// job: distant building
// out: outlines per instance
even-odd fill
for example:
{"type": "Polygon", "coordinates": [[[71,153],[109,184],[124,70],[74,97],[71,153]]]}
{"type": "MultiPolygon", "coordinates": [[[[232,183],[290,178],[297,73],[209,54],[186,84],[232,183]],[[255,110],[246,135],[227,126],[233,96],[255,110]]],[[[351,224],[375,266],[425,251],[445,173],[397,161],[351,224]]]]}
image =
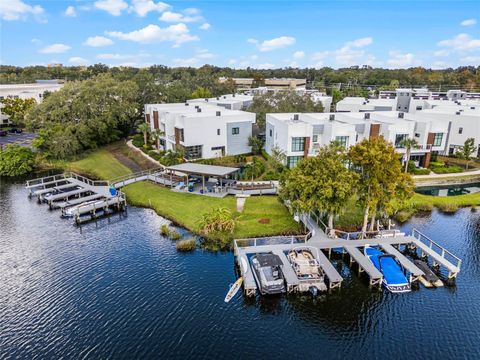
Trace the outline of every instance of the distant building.
{"type": "Polygon", "coordinates": [[[255,122],[255,114],[238,110],[228,110],[222,107],[204,103],[188,103],[165,104],[145,104],[145,121],[150,124],[152,130],[159,129],[164,133],[160,141],[161,146],[163,150],[181,150],[185,153],[185,157],[190,160],[212,158],[228,155],[237,155],[251,152],[251,148],[248,144],[248,139],[252,134],[252,126],[255,122]]]}
{"type": "Polygon", "coordinates": [[[222,107],[229,110],[244,110],[248,108],[252,104],[253,100],[253,95],[235,94],[227,94],[229,95],[224,95],[216,97],[210,98],[203,98],[187,100],[187,102],[191,104],[196,103],[206,103],[211,104],[222,107]]]}
{"type": "Polygon", "coordinates": [[[476,106],[480,105],[480,94],[476,93],[470,93],[459,90],[450,90],[444,93],[438,92],[431,92],[427,89],[421,88],[419,89],[398,89],[394,91],[380,91],[378,99],[367,99],[360,97],[347,97],[337,103],[336,108],[336,112],[354,112],[377,111],[393,111],[393,110],[411,113],[426,109],[431,109],[437,106],[442,106],[450,104],[469,106],[476,106]]]}
{"type": "MultiPolygon", "coordinates": [[[[277,91],[282,90],[295,89],[306,88],[306,79],[284,78],[270,78],[262,80],[262,88],[265,87],[267,91],[277,91]]],[[[238,89],[251,89],[255,87],[255,78],[229,78],[223,77],[218,80],[221,82],[226,82],[227,80],[231,80],[234,82],[238,89]]]]}
{"type": "Polygon", "coordinates": [[[7,98],[34,99],[38,103],[42,102],[45,92],[54,92],[59,90],[64,86],[63,82],[56,80],[37,80],[37,83],[25,84],[0,84],[0,124],[5,125],[11,124],[10,123],[9,117],[1,112],[1,108],[3,107],[2,100],[7,98]]]}

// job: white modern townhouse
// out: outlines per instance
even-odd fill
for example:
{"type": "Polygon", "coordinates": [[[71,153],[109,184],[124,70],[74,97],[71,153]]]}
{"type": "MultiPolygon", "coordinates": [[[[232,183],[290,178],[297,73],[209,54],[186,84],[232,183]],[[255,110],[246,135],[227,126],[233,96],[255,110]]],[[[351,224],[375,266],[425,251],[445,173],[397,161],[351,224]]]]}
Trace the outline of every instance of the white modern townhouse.
{"type": "Polygon", "coordinates": [[[252,150],[248,143],[248,139],[252,134],[252,126],[255,122],[255,114],[238,110],[231,110],[205,103],[178,103],[174,104],[145,104],[145,121],[150,124],[152,130],[160,129],[164,134],[159,141],[163,150],[182,150],[185,154],[185,158],[191,160],[213,158],[228,155],[235,155],[248,153],[252,150]]]}
{"type": "MultiPolygon", "coordinates": [[[[293,167],[302,159],[317,154],[320,147],[327,145],[333,141],[337,141],[347,148],[366,138],[382,136],[394,145],[400,154],[405,154],[406,150],[402,146],[402,140],[406,138],[415,138],[419,144],[418,148],[411,150],[411,159],[419,166],[428,167],[432,152],[445,153],[448,139],[449,125],[449,120],[423,118],[417,119],[416,115],[393,111],[383,111],[385,112],[341,113],[296,113],[266,114],[266,138],[265,149],[270,155],[273,149],[277,148],[286,154],[286,166],[293,167]]],[[[405,155],[403,161],[407,160],[405,155]]]]}
{"type": "Polygon", "coordinates": [[[211,98],[203,98],[187,100],[187,103],[192,104],[201,104],[206,103],[222,107],[229,110],[246,110],[251,105],[253,101],[253,95],[237,94],[228,94],[220,96],[211,98]]]}
{"type": "Polygon", "coordinates": [[[378,99],[368,99],[360,97],[347,97],[343,99],[336,104],[336,112],[392,111],[394,110],[403,112],[414,113],[421,110],[430,109],[440,106],[450,105],[455,106],[480,106],[480,99],[476,93],[469,93],[459,90],[450,90],[444,93],[439,93],[431,92],[427,89],[422,88],[420,89],[398,89],[395,91],[380,91],[378,99]]]}

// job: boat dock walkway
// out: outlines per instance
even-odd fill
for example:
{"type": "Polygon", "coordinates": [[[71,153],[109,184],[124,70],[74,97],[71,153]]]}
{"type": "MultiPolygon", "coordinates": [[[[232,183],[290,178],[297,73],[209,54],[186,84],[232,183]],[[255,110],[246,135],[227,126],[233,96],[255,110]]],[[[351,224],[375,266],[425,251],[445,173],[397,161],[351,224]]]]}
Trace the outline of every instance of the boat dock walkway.
{"type": "Polygon", "coordinates": [[[291,265],[286,256],[289,251],[300,246],[316,247],[319,251],[317,256],[323,270],[330,283],[330,289],[340,286],[343,279],[324,252],[330,256],[332,249],[340,249],[350,257],[349,264],[358,264],[358,274],[365,273],[369,278],[370,286],[381,287],[383,275],[370,261],[363,253],[363,247],[368,246],[380,247],[385,253],[394,255],[412,282],[418,281],[421,276],[426,275],[415,264],[399,251],[396,247],[404,246],[410,249],[419,249],[423,257],[430,258],[433,266],[444,267],[448,272],[448,279],[454,279],[460,271],[461,260],[414,228],[411,235],[406,235],[397,231],[383,231],[372,234],[365,234],[371,237],[360,236],[356,233],[345,238],[334,238],[327,236],[328,230],[324,224],[315,216],[302,215],[297,217],[309,231],[307,235],[301,236],[285,236],[261,238],[241,239],[234,240],[234,253],[238,263],[243,262],[244,266],[240,266],[244,282],[245,293],[249,296],[256,294],[257,286],[253,277],[249,259],[253,254],[262,253],[270,253],[277,254],[283,262],[283,271],[289,292],[294,291],[298,285],[298,279],[292,269],[291,265]]]}

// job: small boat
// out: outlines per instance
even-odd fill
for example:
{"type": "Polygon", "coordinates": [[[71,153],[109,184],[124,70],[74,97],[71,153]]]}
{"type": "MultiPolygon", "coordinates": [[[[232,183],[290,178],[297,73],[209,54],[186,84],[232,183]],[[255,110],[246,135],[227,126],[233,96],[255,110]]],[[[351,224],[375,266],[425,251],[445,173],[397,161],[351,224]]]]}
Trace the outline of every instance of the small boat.
{"type": "Polygon", "coordinates": [[[243,281],[243,277],[240,277],[235,283],[231,285],[229,290],[224,300],[227,303],[234,297],[239,290],[243,281]]]}
{"type": "Polygon", "coordinates": [[[77,211],[83,207],[91,205],[98,203],[98,204],[102,204],[104,202],[97,199],[95,200],[93,200],[82,203],[81,204],[72,206],[65,209],[63,213],[62,212],[62,217],[67,217],[65,218],[73,217],[77,211]]]}
{"type": "Polygon", "coordinates": [[[404,273],[401,266],[393,255],[385,254],[376,248],[366,245],[364,249],[364,254],[381,273],[382,273],[383,277],[382,283],[386,289],[393,293],[411,292],[411,286],[404,273]]]}
{"type": "Polygon", "coordinates": [[[424,272],[424,275],[419,278],[419,279],[425,287],[442,287],[444,283],[440,279],[432,270],[428,265],[427,263],[421,260],[414,260],[414,264],[421,270],[424,272]]]}
{"type": "Polygon", "coordinates": [[[326,291],[327,287],[325,283],[325,276],[322,268],[317,258],[313,255],[318,249],[304,246],[295,248],[289,251],[287,257],[291,264],[294,270],[296,275],[300,282],[298,288],[300,292],[310,291],[313,295],[317,295],[318,291],[326,291]]]}
{"type": "Polygon", "coordinates": [[[282,269],[283,264],[281,260],[278,256],[271,253],[261,253],[253,256],[252,255],[251,262],[253,270],[253,274],[262,295],[284,293],[286,290],[282,269]]]}

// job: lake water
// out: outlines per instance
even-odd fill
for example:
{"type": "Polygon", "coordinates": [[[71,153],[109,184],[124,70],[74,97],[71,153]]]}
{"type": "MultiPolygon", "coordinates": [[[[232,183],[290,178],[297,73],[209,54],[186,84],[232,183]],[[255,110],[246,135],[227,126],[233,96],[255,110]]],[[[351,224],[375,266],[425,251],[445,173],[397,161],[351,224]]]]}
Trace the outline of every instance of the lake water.
{"type": "Polygon", "coordinates": [[[419,187],[415,188],[415,192],[426,195],[439,196],[454,196],[467,194],[471,194],[475,193],[480,192],[480,183],[471,183],[473,184],[450,185],[431,186],[419,187]]]}
{"type": "Polygon", "coordinates": [[[150,210],[129,207],[127,217],[113,216],[109,219],[84,225],[81,230],[55,213],[29,199],[22,184],[1,183],[0,194],[0,358],[48,359],[59,358],[212,358],[307,358],[378,359],[407,358],[480,359],[480,214],[465,209],[452,216],[435,212],[428,216],[415,218],[401,228],[406,231],[415,226],[464,260],[456,286],[430,290],[424,288],[402,295],[370,291],[365,277],[359,278],[339,261],[337,265],[345,279],[341,291],[319,297],[299,296],[248,299],[239,294],[228,305],[223,302],[229,284],[235,280],[234,258],[231,252],[214,253],[200,250],[187,254],[176,253],[174,243],[158,234],[161,219],[150,210]]]}

